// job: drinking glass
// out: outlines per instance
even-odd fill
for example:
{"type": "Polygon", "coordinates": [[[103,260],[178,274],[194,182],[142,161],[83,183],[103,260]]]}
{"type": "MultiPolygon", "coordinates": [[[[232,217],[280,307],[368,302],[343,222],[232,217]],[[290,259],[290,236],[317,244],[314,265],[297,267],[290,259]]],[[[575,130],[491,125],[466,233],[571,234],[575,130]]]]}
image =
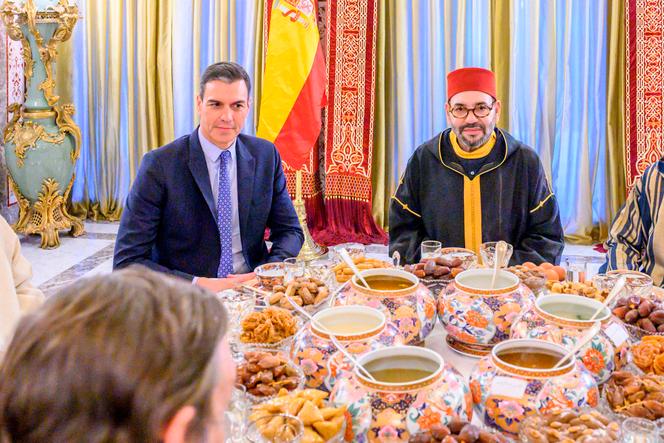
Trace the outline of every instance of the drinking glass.
{"type": "Polygon", "coordinates": [[[245,430],[247,418],[247,412],[251,406],[246,397],[246,387],[241,384],[235,384],[228,407],[224,414],[225,438],[225,443],[240,443],[244,441],[243,437],[245,430]]]}
{"type": "MultiPolygon", "coordinates": [[[[493,268],[494,264],[495,250],[498,242],[494,241],[490,242],[486,242],[481,244],[480,249],[480,255],[482,259],[483,264],[488,267],[493,268]]],[[[502,263],[499,263],[499,268],[506,268],[508,265],[513,252],[513,246],[507,242],[507,247],[502,263]]]]}
{"type": "Polygon", "coordinates": [[[322,281],[326,284],[330,283],[331,278],[334,274],[332,268],[334,264],[332,260],[326,259],[319,259],[306,263],[305,268],[305,274],[310,277],[316,278],[322,281]]]}
{"type": "Polygon", "coordinates": [[[628,292],[633,295],[637,295],[643,297],[651,297],[653,286],[653,280],[649,275],[638,271],[621,269],[621,270],[608,271],[606,275],[614,280],[614,284],[623,275],[626,279],[625,286],[628,292]]]}
{"type": "Polygon", "coordinates": [[[441,253],[442,243],[436,240],[426,240],[421,242],[421,258],[423,259],[440,257],[441,253]]]}
{"type": "Polygon", "coordinates": [[[652,421],[641,418],[629,417],[623,422],[621,428],[621,442],[628,443],[654,443],[658,442],[658,430],[656,424],[652,421]]]}
{"type": "Polygon", "coordinates": [[[288,258],[283,261],[285,268],[285,282],[287,283],[298,277],[303,277],[305,274],[305,265],[304,261],[301,261],[296,258],[288,258]]]}
{"type": "Polygon", "coordinates": [[[298,418],[287,414],[275,414],[261,417],[249,424],[247,432],[247,437],[250,442],[255,443],[265,443],[269,442],[284,443],[294,443],[301,442],[304,428],[302,421],[298,418]]]}
{"type": "Polygon", "coordinates": [[[360,243],[346,243],[342,244],[339,244],[331,247],[330,250],[329,257],[336,263],[344,262],[339,252],[340,249],[345,248],[351,258],[356,258],[365,256],[366,250],[365,246],[360,243]]]}
{"type": "Polygon", "coordinates": [[[566,280],[573,282],[579,282],[583,283],[588,279],[587,264],[586,257],[580,256],[566,256],[564,260],[566,271],[566,280]]]}
{"type": "Polygon", "coordinates": [[[233,356],[237,359],[241,357],[239,349],[239,336],[241,332],[241,320],[255,309],[256,297],[252,291],[229,289],[217,293],[217,296],[224,305],[228,313],[228,317],[233,320],[231,323],[231,328],[229,336],[229,342],[233,356]]]}

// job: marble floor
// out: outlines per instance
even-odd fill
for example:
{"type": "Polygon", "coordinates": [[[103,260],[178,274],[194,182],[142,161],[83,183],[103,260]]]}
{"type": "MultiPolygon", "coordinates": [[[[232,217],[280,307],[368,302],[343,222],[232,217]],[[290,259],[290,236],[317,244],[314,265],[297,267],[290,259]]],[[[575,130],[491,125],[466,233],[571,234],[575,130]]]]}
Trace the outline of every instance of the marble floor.
{"type": "Polygon", "coordinates": [[[110,273],[112,269],[112,261],[118,223],[107,223],[85,222],[85,235],[75,238],[61,234],[60,239],[61,244],[59,248],[47,250],[39,248],[40,236],[26,236],[21,238],[22,250],[26,258],[31,262],[33,269],[33,283],[41,288],[47,296],[79,278],[100,273],[110,273]]]}
{"type": "MultiPolygon", "coordinates": [[[[60,288],[82,277],[103,273],[108,273],[112,271],[112,263],[113,251],[119,223],[85,222],[86,233],[77,239],[64,234],[60,236],[61,245],[58,249],[44,250],[39,248],[40,240],[39,236],[21,237],[23,253],[33,266],[33,283],[41,288],[47,296],[52,294],[60,288]]],[[[590,246],[566,245],[563,255],[563,264],[578,261],[587,262],[588,269],[592,275],[603,262],[603,254],[597,252],[590,246]]],[[[368,249],[375,253],[386,253],[386,247],[379,245],[373,245],[368,249]]]]}

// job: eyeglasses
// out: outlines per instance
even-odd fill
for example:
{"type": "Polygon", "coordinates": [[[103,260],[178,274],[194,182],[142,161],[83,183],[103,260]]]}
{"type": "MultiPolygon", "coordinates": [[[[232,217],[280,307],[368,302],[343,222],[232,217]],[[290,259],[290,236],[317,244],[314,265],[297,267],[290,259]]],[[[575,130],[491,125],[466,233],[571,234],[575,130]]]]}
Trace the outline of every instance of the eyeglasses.
{"type": "Polygon", "coordinates": [[[472,108],[467,108],[462,105],[456,105],[452,106],[449,112],[454,117],[460,119],[466,118],[468,114],[472,111],[476,118],[483,118],[488,116],[492,112],[495,101],[490,105],[483,103],[478,104],[472,108]]]}

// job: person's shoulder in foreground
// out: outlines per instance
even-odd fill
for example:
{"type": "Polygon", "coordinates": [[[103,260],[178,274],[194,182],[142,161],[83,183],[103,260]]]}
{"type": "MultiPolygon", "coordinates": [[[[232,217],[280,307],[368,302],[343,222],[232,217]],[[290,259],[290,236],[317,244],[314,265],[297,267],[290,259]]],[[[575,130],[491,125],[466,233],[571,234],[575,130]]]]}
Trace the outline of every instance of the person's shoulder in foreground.
{"type": "Polygon", "coordinates": [[[44,302],[44,294],[31,283],[32,271],[31,264],[22,253],[20,241],[17,235],[4,218],[0,215],[0,355],[6,347],[20,316],[35,309],[44,302]]]}

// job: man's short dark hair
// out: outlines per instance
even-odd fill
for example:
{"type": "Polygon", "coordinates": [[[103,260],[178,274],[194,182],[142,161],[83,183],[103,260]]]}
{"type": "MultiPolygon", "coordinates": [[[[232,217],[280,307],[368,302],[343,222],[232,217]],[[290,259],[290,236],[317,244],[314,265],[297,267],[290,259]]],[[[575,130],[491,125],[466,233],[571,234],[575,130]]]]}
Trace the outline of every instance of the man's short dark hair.
{"type": "Polygon", "coordinates": [[[205,88],[208,82],[219,80],[228,83],[232,83],[236,81],[242,80],[245,82],[249,97],[251,93],[251,82],[248,74],[242,66],[233,62],[218,62],[207,67],[204,72],[201,78],[199,93],[201,100],[204,96],[205,88]]]}
{"type": "Polygon", "coordinates": [[[164,427],[182,407],[190,405],[196,408],[196,415],[188,430],[189,438],[194,439],[203,434],[207,421],[212,419],[211,395],[218,379],[218,345],[226,329],[226,314],[221,302],[212,294],[192,284],[179,281],[139,266],[134,266],[111,274],[82,279],[63,289],[38,310],[21,320],[0,368],[0,441],[25,443],[78,441],[103,442],[158,442],[164,427]]]}

